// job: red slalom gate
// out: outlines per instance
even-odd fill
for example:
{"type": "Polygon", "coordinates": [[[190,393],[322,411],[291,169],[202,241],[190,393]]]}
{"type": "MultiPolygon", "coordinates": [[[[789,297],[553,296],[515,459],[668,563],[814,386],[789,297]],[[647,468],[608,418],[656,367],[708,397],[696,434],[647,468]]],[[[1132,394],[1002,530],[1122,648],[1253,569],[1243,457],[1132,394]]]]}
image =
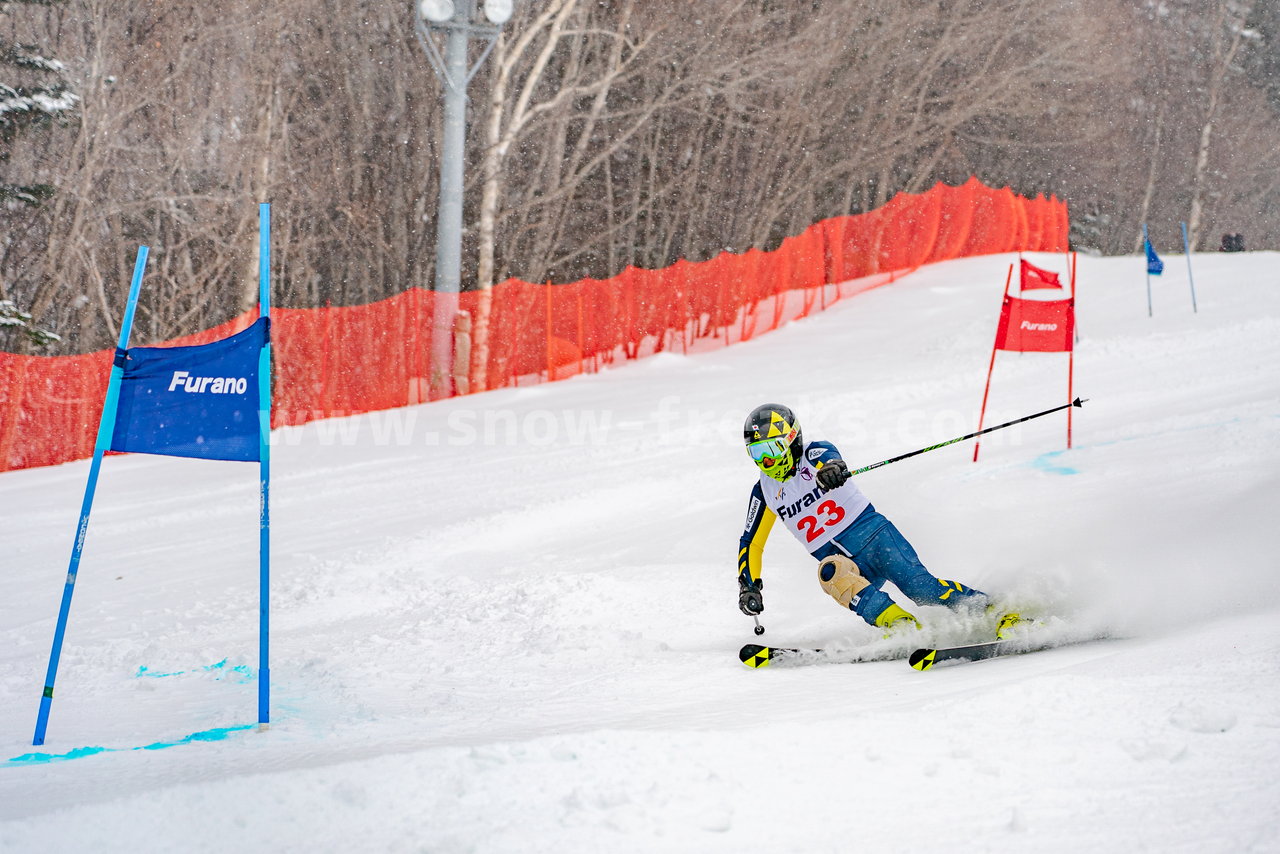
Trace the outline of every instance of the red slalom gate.
{"type": "MultiPolygon", "coordinates": [[[[1024,352],[1066,352],[1068,356],[1067,401],[1073,400],[1073,381],[1075,314],[1075,254],[1070,255],[1070,293],[1065,299],[1051,300],[1027,299],[1009,295],[1014,265],[1009,268],[980,411],[978,430],[982,430],[997,351],[1024,352]]],[[[1022,290],[1060,287],[1057,274],[1039,269],[1020,259],[1020,285],[1022,290]]],[[[1071,447],[1072,408],[1067,406],[1067,448],[1071,447]]],[[[979,442],[975,442],[973,460],[977,461],[980,448],[979,442]]]]}

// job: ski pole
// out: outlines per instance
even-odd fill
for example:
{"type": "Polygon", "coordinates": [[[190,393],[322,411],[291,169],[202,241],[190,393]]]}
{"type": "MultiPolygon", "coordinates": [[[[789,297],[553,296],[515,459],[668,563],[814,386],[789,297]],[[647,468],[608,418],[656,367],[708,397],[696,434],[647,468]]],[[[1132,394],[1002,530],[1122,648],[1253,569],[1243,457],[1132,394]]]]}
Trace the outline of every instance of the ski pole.
{"type": "Polygon", "coordinates": [[[1088,400],[1077,397],[1072,402],[1018,419],[990,427],[956,438],[895,457],[854,470],[849,475],[856,475],[930,451],[954,444],[987,433],[1067,409],[1073,406],[1079,408],[1088,400]]]}
{"type": "Polygon", "coordinates": [[[752,615],[755,622],[754,632],[757,636],[762,635],[765,631],[764,627],[760,623],[758,615],[752,615]]]}

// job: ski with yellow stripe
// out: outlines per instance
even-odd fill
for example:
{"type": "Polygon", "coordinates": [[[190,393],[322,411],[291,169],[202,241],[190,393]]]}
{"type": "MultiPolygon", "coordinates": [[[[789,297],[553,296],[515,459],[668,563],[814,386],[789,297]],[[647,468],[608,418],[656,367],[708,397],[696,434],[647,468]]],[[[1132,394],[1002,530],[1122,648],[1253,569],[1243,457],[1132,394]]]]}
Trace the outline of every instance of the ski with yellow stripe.
{"type": "Polygon", "coordinates": [[[926,671],[939,664],[984,660],[1007,655],[1018,654],[1050,648],[1051,644],[1041,645],[1029,645],[1025,639],[1017,640],[999,640],[945,648],[927,648],[917,649],[908,657],[908,661],[913,668],[922,671],[926,671]]]}
{"type": "MultiPolygon", "coordinates": [[[[1077,640],[1046,642],[1034,642],[1027,638],[1016,638],[949,647],[917,649],[905,658],[914,669],[925,671],[939,665],[985,660],[993,658],[1028,653],[1102,638],[1085,638],[1077,640]]],[[[747,643],[740,649],[740,660],[747,666],[756,669],[772,665],[789,666],[823,663],[851,663],[882,659],[850,657],[846,651],[840,656],[819,648],[773,647],[747,643]]]]}

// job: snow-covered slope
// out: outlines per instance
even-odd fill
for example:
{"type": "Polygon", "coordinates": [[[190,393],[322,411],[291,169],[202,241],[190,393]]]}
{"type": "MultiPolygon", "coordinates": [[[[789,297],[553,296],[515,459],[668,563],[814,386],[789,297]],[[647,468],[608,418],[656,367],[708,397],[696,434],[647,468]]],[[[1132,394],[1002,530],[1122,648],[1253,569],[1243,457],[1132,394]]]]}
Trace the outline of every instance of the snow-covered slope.
{"type": "MultiPolygon", "coordinates": [[[[257,591],[255,467],[140,456],[106,460],[73,607],[46,746],[29,744],[88,463],[0,474],[0,851],[1039,851],[1280,851],[1280,536],[1280,256],[1196,255],[1198,313],[1193,314],[1181,257],[1154,284],[1155,318],[1148,318],[1141,259],[1080,259],[1075,391],[1090,402],[1074,416],[1074,449],[1065,451],[1065,419],[1056,415],[989,436],[976,465],[968,442],[873,471],[859,482],[937,573],[1054,616],[1043,630],[1066,637],[1109,633],[1114,639],[919,674],[900,660],[751,671],[735,659],[753,624],[736,610],[735,554],[753,470],[738,439],[745,412],[765,400],[791,404],[810,437],[833,440],[852,464],[866,464],[974,430],[1008,255],[939,264],[742,346],[690,356],[664,355],[593,376],[279,431],[274,452],[273,727],[255,732],[257,591]]],[[[810,558],[779,528],[766,554],[765,641],[880,648],[886,643],[821,593],[810,558]]],[[[1065,402],[1065,354],[999,354],[988,425],[1065,402]]],[[[978,628],[926,607],[929,638],[953,639],[978,628]]],[[[1035,255],[1036,264],[1063,271],[1063,256],[1035,255]]]]}

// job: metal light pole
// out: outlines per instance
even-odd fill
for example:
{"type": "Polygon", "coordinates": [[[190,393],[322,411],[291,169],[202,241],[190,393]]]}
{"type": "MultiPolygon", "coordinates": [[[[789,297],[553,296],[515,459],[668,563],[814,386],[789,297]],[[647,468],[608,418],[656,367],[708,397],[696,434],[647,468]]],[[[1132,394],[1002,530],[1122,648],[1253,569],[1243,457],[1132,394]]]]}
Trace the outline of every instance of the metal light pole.
{"type": "Polygon", "coordinates": [[[440,190],[437,225],[437,253],[434,289],[436,294],[432,341],[430,386],[432,399],[448,396],[452,391],[454,342],[453,337],[461,286],[464,172],[466,132],[467,86],[494,46],[502,24],[508,20],[513,10],[513,0],[483,0],[484,22],[476,16],[476,0],[421,0],[414,4],[417,36],[443,85],[444,115],[440,167],[440,190]],[[474,65],[468,67],[468,44],[473,36],[487,40],[486,46],[474,65]],[[444,33],[445,50],[442,56],[435,40],[436,32],[444,33]]]}

